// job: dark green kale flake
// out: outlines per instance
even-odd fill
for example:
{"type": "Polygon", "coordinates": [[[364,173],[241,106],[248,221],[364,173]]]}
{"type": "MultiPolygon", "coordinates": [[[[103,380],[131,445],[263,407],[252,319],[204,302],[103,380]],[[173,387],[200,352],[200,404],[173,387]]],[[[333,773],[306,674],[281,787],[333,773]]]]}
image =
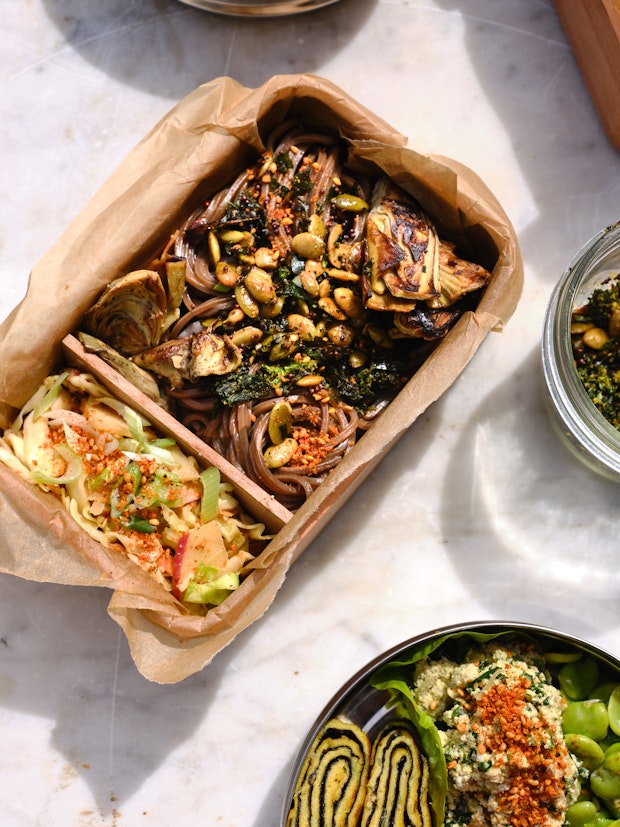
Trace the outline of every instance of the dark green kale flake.
{"type": "Polygon", "coordinates": [[[230,407],[243,402],[248,402],[258,398],[263,398],[270,395],[272,391],[272,386],[260,371],[254,372],[237,371],[216,380],[214,384],[214,391],[223,405],[230,407]]]}
{"type": "Polygon", "coordinates": [[[577,371],[586,391],[602,415],[616,428],[620,429],[620,340],[612,338],[599,350],[590,350],[585,348],[577,354],[575,360],[577,371]]]}
{"type": "Polygon", "coordinates": [[[363,368],[355,370],[340,364],[330,366],[327,379],[330,385],[344,401],[363,411],[378,395],[386,391],[396,391],[402,387],[404,366],[401,362],[395,360],[377,359],[371,361],[363,368]]]}
{"type": "Polygon", "coordinates": [[[620,278],[610,279],[591,293],[586,304],[573,313],[573,331],[572,344],[576,369],[586,391],[599,411],[615,428],[620,429],[620,278]]]}
{"type": "Polygon", "coordinates": [[[303,169],[294,176],[291,188],[291,195],[295,197],[306,194],[311,191],[313,186],[310,169],[308,168],[303,169]]]}

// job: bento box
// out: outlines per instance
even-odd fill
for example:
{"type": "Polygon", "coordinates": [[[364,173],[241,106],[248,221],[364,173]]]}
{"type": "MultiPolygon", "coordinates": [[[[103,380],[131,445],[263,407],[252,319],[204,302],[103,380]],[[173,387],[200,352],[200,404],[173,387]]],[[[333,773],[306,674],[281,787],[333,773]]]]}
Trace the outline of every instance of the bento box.
{"type": "Polygon", "coordinates": [[[66,370],[88,374],[117,404],[154,429],[159,445],[171,440],[201,468],[214,468],[242,508],[263,527],[267,541],[245,567],[238,589],[200,615],[121,555],[111,554],[73,519],[54,494],[0,463],[3,518],[0,528],[0,571],[37,581],[102,586],[113,590],[108,613],[125,631],[137,669],[147,678],[164,684],[178,681],[198,671],[270,606],[289,569],[417,417],[457,379],[490,331],[500,331],[515,309],[522,287],[523,269],[515,231],[498,201],[476,174],[454,160],[417,153],[398,132],[330,82],[312,75],[283,75],[251,90],[226,77],[204,84],[180,102],[141,141],[32,272],[26,296],[0,328],[0,425],[7,430],[47,377],[66,370]],[[294,342],[296,362],[282,380],[281,361],[269,366],[278,378],[267,390],[272,403],[286,401],[294,367],[296,390],[319,400],[325,410],[354,411],[347,393],[362,391],[361,373],[371,353],[346,344],[362,341],[391,349],[385,359],[371,359],[374,368],[397,378],[366,426],[349,425],[341,452],[310,485],[281,475],[282,451],[305,440],[278,421],[273,443],[254,452],[285,493],[304,488],[303,497],[282,496],[234,452],[243,427],[227,419],[227,442],[209,441],[205,416],[180,415],[180,396],[191,408],[195,388],[183,383],[199,380],[199,393],[243,362],[255,373],[259,351],[276,362],[294,342]],[[164,316],[180,262],[186,280],[180,292],[187,300],[189,268],[197,279],[210,267],[219,274],[206,290],[220,309],[196,320],[197,304],[175,305],[177,338],[151,341],[148,351],[114,360],[91,334],[109,331],[115,324],[95,325],[104,298],[117,302],[116,286],[139,279],[142,291],[164,273],[164,316]],[[295,225],[293,259],[261,240],[255,226],[216,227],[208,212],[217,201],[238,217],[240,175],[248,214],[267,214],[266,226],[286,246],[292,239],[286,223],[295,225]],[[190,376],[187,353],[197,340],[206,341],[219,366],[190,376]],[[299,146],[289,139],[286,154],[273,151],[274,134],[281,138],[289,124],[298,124],[299,146]],[[411,369],[387,370],[388,356],[409,347],[411,369]],[[445,283],[470,285],[444,302],[444,283],[432,280],[449,271],[445,283]],[[321,361],[319,342],[325,342],[337,367],[330,372],[321,361]],[[284,183],[290,157],[305,165],[284,183]],[[262,202],[245,195],[249,185],[269,193],[262,202]],[[403,275],[401,259],[415,271],[415,290],[403,275]],[[314,180],[327,170],[330,178],[318,197],[314,180]],[[287,264],[286,279],[266,253],[287,264]],[[294,308],[282,313],[283,289],[294,308]],[[185,246],[188,238],[200,240],[198,252],[185,246]],[[133,380],[135,370],[149,379],[145,386],[133,380]],[[243,331],[232,327],[234,317],[246,320],[243,331]],[[295,209],[285,207],[296,190],[295,209]],[[181,330],[184,314],[194,320],[181,330]],[[245,359],[251,336],[252,357],[245,359]]]}

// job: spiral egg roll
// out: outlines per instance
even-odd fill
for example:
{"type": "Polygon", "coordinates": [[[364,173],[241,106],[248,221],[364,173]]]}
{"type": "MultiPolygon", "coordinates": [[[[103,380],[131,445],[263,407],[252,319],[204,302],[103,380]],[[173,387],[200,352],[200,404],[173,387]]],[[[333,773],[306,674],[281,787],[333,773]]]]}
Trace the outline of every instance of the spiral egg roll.
{"type": "Polygon", "coordinates": [[[327,722],[317,735],[304,761],[297,781],[286,827],[355,827],[359,824],[369,771],[371,746],[368,736],[357,726],[345,720],[337,718],[327,722]]]}
{"type": "Polygon", "coordinates": [[[431,827],[432,823],[429,804],[428,787],[429,772],[427,760],[418,747],[413,731],[406,724],[389,724],[383,728],[374,741],[371,758],[371,765],[360,827],[431,827]]]}

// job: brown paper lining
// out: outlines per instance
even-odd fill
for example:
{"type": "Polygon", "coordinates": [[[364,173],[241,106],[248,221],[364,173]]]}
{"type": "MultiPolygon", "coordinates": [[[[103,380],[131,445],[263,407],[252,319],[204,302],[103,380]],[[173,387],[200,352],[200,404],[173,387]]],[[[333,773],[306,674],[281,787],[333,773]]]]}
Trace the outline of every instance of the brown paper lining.
{"type": "Polygon", "coordinates": [[[245,89],[228,77],[201,86],[173,108],[134,149],[32,272],[25,298],[0,327],[0,426],[5,427],[47,374],[59,366],[62,341],[110,280],[144,263],[159,250],[171,232],[200,201],[232,179],[264,146],[263,141],[281,121],[298,116],[315,129],[339,130],[360,166],[383,170],[418,199],[435,220],[442,237],[458,242],[460,251],[492,269],[494,276],[475,313],[465,315],[382,415],[380,432],[368,432],[272,541],[238,591],[203,618],[187,616],[174,599],[135,566],[102,548],[79,528],[55,501],[0,466],[0,571],[39,581],[113,588],[108,612],[125,631],[137,669],[149,680],[173,684],[198,671],[270,606],[291,565],[421,412],[449,388],[491,330],[500,330],[513,312],[522,288],[522,264],[513,228],[494,196],[472,171],[449,159],[424,156],[406,147],[405,138],[329,82],[311,75],[276,76],[256,90],[245,89]]]}

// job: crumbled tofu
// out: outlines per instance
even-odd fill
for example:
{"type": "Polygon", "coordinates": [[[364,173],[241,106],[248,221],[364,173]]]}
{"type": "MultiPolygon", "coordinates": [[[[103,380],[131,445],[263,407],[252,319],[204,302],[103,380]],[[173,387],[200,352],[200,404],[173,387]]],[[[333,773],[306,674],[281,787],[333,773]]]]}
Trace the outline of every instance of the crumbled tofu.
{"type": "Polygon", "coordinates": [[[510,649],[493,643],[473,648],[460,664],[444,658],[423,660],[415,668],[413,692],[417,704],[436,720],[448,770],[448,792],[445,827],[555,827],[564,824],[564,811],[579,795],[578,766],[566,747],[562,733],[561,716],[565,703],[558,689],[551,684],[540,655],[518,645],[510,649]]]}

